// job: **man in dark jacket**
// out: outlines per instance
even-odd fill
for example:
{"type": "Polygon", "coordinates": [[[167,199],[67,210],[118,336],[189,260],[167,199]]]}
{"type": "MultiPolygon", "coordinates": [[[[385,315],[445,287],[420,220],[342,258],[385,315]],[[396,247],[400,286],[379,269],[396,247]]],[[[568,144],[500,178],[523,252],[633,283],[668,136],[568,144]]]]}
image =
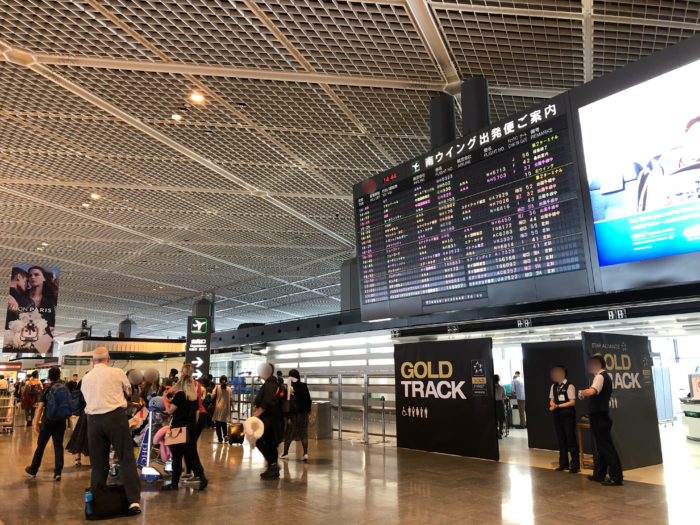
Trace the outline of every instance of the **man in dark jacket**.
{"type": "Polygon", "coordinates": [[[283,438],[283,421],[282,414],[279,404],[280,399],[279,392],[279,384],[274,375],[274,365],[267,363],[263,363],[258,368],[258,375],[264,382],[255,399],[255,409],[252,416],[258,417],[264,423],[264,432],[262,437],[258,439],[256,445],[267,461],[268,467],[266,471],[261,474],[261,478],[266,479],[279,478],[278,447],[283,438]]]}

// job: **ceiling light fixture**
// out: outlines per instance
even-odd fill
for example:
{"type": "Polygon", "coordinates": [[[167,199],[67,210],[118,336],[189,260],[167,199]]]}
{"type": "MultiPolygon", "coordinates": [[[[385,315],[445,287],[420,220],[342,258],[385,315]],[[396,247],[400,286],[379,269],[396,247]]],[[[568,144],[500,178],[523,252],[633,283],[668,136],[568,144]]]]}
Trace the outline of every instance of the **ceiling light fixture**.
{"type": "Polygon", "coordinates": [[[182,116],[178,114],[173,114],[172,117],[172,119],[178,121],[182,119],[182,116]]]}
{"type": "Polygon", "coordinates": [[[42,246],[48,246],[48,243],[42,242],[42,244],[41,242],[42,246]]]}
{"type": "Polygon", "coordinates": [[[195,103],[201,103],[205,102],[205,100],[204,96],[198,93],[192,93],[190,96],[190,100],[195,103]]]}
{"type": "Polygon", "coordinates": [[[92,199],[94,200],[98,200],[102,197],[100,195],[96,193],[92,193],[91,196],[92,199]]]}
{"type": "Polygon", "coordinates": [[[88,203],[83,203],[82,206],[86,208],[87,208],[91,205],[88,203]]]}

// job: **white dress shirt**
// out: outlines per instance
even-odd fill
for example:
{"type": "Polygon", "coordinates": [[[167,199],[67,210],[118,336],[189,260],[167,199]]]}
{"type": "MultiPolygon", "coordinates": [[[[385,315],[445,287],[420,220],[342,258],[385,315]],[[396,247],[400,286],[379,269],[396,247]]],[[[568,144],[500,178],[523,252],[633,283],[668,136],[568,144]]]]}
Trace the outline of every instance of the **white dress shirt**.
{"type": "MultiPolygon", "coordinates": [[[[575,400],[576,396],[575,388],[573,384],[569,384],[567,388],[567,396],[568,394],[569,401],[574,400],[575,400]]],[[[553,384],[550,388],[550,393],[549,398],[551,399],[555,399],[554,395],[554,391],[553,390],[554,386],[553,384]]],[[[562,383],[563,384],[567,384],[568,381],[565,378],[562,383]]]]}
{"type": "Polygon", "coordinates": [[[591,385],[591,388],[595,390],[597,394],[601,394],[600,393],[604,385],[604,379],[602,373],[606,371],[604,370],[600,370],[594,377],[593,381],[591,385]]]}
{"type": "Polygon", "coordinates": [[[128,391],[131,386],[125,373],[122,369],[110,367],[102,363],[94,365],[93,370],[86,374],[82,381],[81,390],[85,400],[86,406],[85,413],[92,415],[103,414],[111,412],[119,408],[126,408],[127,402],[124,393],[128,391]]]}
{"type": "Polygon", "coordinates": [[[513,380],[512,385],[512,391],[515,395],[517,400],[525,400],[525,396],[524,383],[522,379],[519,376],[517,379],[513,380]]]}
{"type": "Polygon", "coordinates": [[[7,380],[3,379],[0,379],[0,390],[7,390],[8,388],[8,384],[7,380]]]}

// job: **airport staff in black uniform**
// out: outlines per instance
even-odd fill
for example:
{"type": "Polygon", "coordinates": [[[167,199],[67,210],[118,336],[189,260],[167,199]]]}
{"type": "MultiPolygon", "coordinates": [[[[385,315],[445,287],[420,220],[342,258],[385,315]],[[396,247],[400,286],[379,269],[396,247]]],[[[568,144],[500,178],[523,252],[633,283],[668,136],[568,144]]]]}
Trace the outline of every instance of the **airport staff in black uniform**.
{"type": "Polygon", "coordinates": [[[612,379],[605,369],[605,359],[599,355],[595,355],[588,360],[587,368],[590,373],[595,375],[591,387],[587,389],[579,391],[579,399],[589,397],[590,417],[590,425],[597,451],[597,455],[592,476],[587,476],[590,480],[600,482],[606,486],[619,486],[623,484],[623,474],[621,462],[612,440],[611,435],[612,421],[609,415],[609,403],[613,388],[612,379]],[[609,470],[610,479],[606,481],[606,474],[609,470]]]}
{"type": "Polygon", "coordinates": [[[567,381],[568,371],[564,365],[558,365],[551,370],[550,374],[553,384],[550,390],[550,411],[552,411],[559,449],[559,466],[556,471],[569,470],[570,474],[580,472],[580,457],[577,439],[576,418],[575,404],[576,400],[576,391],[574,385],[567,381]],[[571,455],[571,461],[568,460],[571,455]]]}

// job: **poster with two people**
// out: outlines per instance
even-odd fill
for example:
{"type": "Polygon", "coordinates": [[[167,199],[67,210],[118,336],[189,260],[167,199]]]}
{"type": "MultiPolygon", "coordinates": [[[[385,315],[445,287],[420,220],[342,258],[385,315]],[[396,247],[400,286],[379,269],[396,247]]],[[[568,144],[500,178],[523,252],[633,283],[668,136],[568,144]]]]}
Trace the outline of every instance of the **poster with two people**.
{"type": "Polygon", "coordinates": [[[12,353],[37,353],[46,354],[52,350],[55,326],[57,301],[59,287],[60,269],[35,265],[16,264],[12,266],[3,345],[3,352],[12,353]]]}

